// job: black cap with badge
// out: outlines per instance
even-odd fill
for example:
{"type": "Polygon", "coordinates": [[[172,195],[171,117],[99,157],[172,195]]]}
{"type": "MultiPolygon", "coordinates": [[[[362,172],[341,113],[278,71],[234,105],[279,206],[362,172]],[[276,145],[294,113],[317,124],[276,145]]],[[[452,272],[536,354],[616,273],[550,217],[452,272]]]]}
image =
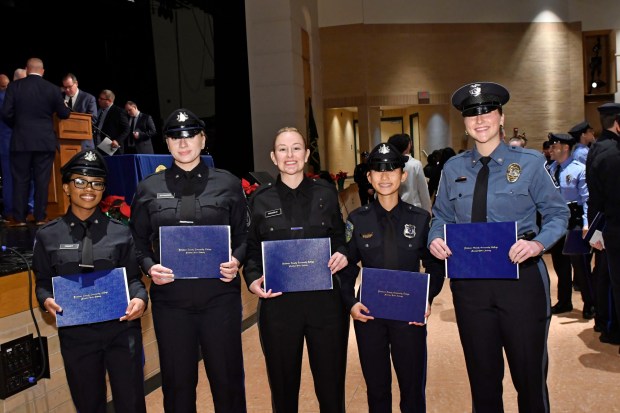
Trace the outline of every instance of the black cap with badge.
{"type": "Polygon", "coordinates": [[[588,122],[589,121],[584,121],[577,124],[571,128],[568,132],[573,137],[578,140],[580,139],[582,134],[587,132],[588,129],[593,129],[588,122]]]}
{"type": "Polygon", "coordinates": [[[456,90],[452,96],[451,101],[454,107],[461,112],[463,117],[475,116],[485,114],[502,107],[509,101],[510,95],[507,89],[499,84],[491,82],[473,82],[465,85],[456,90]]]}
{"type": "Polygon", "coordinates": [[[180,108],[172,112],[167,119],[164,125],[163,130],[164,139],[169,138],[175,139],[186,138],[191,138],[193,137],[205,129],[205,123],[192,112],[184,108],[180,108]]]}
{"type": "Polygon", "coordinates": [[[558,133],[549,133],[548,138],[549,142],[552,144],[557,143],[566,144],[572,147],[576,142],[573,136],[569,135],[570,134],[558,133]]]}
{"type": "Polygon", "coordinates": [[[98,177],[107,177],[107,166],[102,156],[101,156],[94,150],[86,150],[80,152],[75,155],[66,163],[60,169],[63,184],[69,182],[72,174],[77,174],[85,176],[98,177]]]}
{"type": "Polygon", "coordinates": [[[369,169],[377,171],[391,171],[398,168],[404,168],[407,157],[402,155],[395,146],[389,143],[381,143],[374,148],[370,153],[367,162],[369,169]]]}

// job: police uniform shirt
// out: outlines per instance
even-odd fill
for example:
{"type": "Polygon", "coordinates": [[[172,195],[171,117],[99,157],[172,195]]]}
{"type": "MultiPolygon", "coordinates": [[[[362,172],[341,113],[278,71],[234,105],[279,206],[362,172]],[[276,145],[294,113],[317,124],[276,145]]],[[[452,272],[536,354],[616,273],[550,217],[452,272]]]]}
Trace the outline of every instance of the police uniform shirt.
{"type": "MultiPolygon", "coordinates": [[[[52,282],[51,277],[60,275],[80,274],[83,270],[79,265],[81,261],[84,231],[81,221],[69,210],[65,216],[54,220],[39,229],[36,234],[33,255],[33,267],[36,277],[36,295],[42,309],[46,298],[53,298],[52,282]]],[[[148,304],[148,295],[141,280],[142,275],[137,264],[133,240],[129,228],[119,221],[110,218],[98,209],[88,218],[93,246],[94,271],[108,270],[115,268],[125,267],[127,276],[130,298],[139,298],[148,304]]]]}
{"type": "Polygon", "coordinates": [[[551,175],[554,176],[558,167],[560,168],[559,183],[560,192],[567,203],[575,202],[583,208],[583,226],[588,226],[587,211],[588,213],[587,203],[589,195],[586,180],[585,165],[569,156],[562,164],[558,165],[557,161],[554,161],[550,168],[551,175]]]}
{"type": "MultiPolygon", "coordinates": [[[[388,213],[378,201],[358,208],[349,214],[346,225],[346,233],[349,264],[340,274],[342,289],[342,297],[348,312],[357,301],[354,295],[355,282],[360,270],[357,264],[360,260],[363,267],[376,268],[385,268],[384,261],[384,227],[385,217],[388,213]]],[[[404,202],[399,201],[396,207],[389,212],[395,229],[398,264],[397,269],[407,271],[420,272],[420,260],[424,266],[424,272],[429,273],[431,277],[429,292],[429,302],[441,291],[444,278],[444,264],[432,256],[426,246],[430,219],[430,215],[427,211],[404,202]]]]}
{"type": "Polygon", "coordinates": [[[261,242],[268,240],[280,240],[302,238],[314,238],[329,237],[331,241],[332,253],[339,252],[346,255],[344,224],[339,205],[336,187],[322,179],[312,179],[305,177],[297,189],[295,197],[286,198],[286,194],[294,191],[289,188],[278,188],[284,185],[278,175],[275,185],[269,183],[258,187],[250,199],[250,208],[252,212],[251,223],[247,243],[247,260],[244,266],[243,274],[248,286],[263,275],[261,242]],[[301,224],[295,214],[289,213],[289,208],[295,211],[304,211],[301,224]],[[281,193],[285,195],[284,199],[281,198],[281,193]]]}
{"type": "MultiPolygon", "coordinates": [[[[487,197],[487,222],[509,222],[516,221],[519,235],[531,230],[537,234],[534,239],[540,242],[546,250],[559,239],[566,231],[569,213],[567,205],[555,185],[553,179],[545,168],[545,158],[539,151],[523,148],[511,147],[501,142],[491,155],[490,168],[487,197]],[[536,222],[537,209],[541,214],[544,225],[540,232],[536,222]]],[[[444,224],[453,223],[470,223],[473,194],[477,174],[482,166],[479,160],[481,156],[475,149],[464,152],[449,159],[444,166],[434,207],[429,240],[444,237],[444,224]]]]}
{"type": "Polygon", "coordinates": [[[584,164],[585,166],[589,148],[587,145],[580,143],[576,143],[573,149],[572,156],[575,160],[580,162],[584,164]]]}
{"type": "MultiPolygon", "coordinates": [[[[159,227],[181,225],[181,200],[186,182],[189,179],[195,194],[195,214],[194,225],[230,225],[232,255],[242,263],[245,256],[246,240],[249,218],[247,204],[240,180],[229,171],[209,167],[201,161],[192,171],[187,172],[178,167],[175,163],[168,169],[150,175],[139,183],[132,203],[130,224],[136,245],[138,261],[145,274],[155,264],[159,262],[159,227]]],[[[178,289],[180,284],[188,285],[193,283],[173,283],[168,285],[178,289]]]]}

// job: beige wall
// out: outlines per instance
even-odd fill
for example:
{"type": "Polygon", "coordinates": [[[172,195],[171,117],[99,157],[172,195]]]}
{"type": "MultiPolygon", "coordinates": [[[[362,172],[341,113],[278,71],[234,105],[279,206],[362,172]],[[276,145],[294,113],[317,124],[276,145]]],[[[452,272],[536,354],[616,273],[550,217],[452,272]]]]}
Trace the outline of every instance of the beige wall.
{"type": "MultiPolygon", "coordinates": [[[[408,113],[418,112],[420,117],[420,148],[428,151],[451,145],[456,150],[470,146],[463,138],[462,117],[450,104],[451,92],[465,83],[476,81],[494,81],[504,85],[511,91],[511,99],[505,110],[507,131],[517,127],[528,136],[530,147],[539,148],[549,131],[565,131],[584,118],[584,105],[581,24],[570,23],[401,24],[359,24],[320,28],[325,125],[333,125],[330,116],[342,107],[356,107],[403,106],[408,113]],[[418,105],[418,91],[430,91],[430,105],[418,105]]],[[[332,139],[338,139],[332,127],[326,127],[325,132],[330,151],[338,146],[346,152],[335,154],[329,153],[330,167],[333,159],[349,158],[345,145],[332,144],[332,139]]],[[[367,141],[369,131],[360,127],[360,140],[367,141]]],[[[358,115],[360,124],[367,123],[361,110],[358,115]]]]}

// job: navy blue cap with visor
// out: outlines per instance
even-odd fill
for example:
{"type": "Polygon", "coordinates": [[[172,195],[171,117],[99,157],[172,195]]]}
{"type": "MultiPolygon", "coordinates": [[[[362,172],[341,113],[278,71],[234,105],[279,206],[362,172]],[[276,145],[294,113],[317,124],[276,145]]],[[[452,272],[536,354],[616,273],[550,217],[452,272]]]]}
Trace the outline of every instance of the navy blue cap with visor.
{"type": "Polygon", "coordinates": [[[374,148],[370,153],[367,162],[369,169],[377,171],[391,171],[400,168],[404,168],[407,158],[400,153],[395,146],[389,143],[381,143],[374,148]]]}
{"type": "Polygon", "coordinates": [[[95,177],[107,177],[107,166],[102,156],[94,150],[86,150],[78,153],[62,166],[60,170],[63,182],[67,183],[72,174],[95,177]]]}
{"type": "Polygon", "coordinates": [[[574,145],[576,141],[575,141],[574,137],[569,134],[559,133],[549,133],[548,137],[549,143],[553,144],[557,143],[566,144],[570,146],[574,145]]]}
{"type": "Polygon", "coordinates": [[[461,112],[463,117],[475,116],[485,114],[497,109],[505,105],[509,101],[510,95],[507,89],[503,86],[499,84],[491,82],[473,82],[465,85],[456,90],[452,96],[451,102],[454,107],[461,112]]]}

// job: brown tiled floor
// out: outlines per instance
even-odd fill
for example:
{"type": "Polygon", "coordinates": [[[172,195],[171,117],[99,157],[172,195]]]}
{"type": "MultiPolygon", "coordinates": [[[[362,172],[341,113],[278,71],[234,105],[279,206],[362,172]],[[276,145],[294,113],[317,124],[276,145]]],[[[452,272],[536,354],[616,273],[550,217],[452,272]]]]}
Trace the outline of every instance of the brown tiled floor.
{"type": "MultiPolygon", "coordinates": [[[[573,293],[573,304],[575,308],[572,312],[553,317],[548,341],[550,361],[548,381],[552,411],[569,413],[588,412],[620,412],[618,385],[620,378],[620,358],[618,354],[618,346],[600,343],[598,339],[599,334],[593,331],[593,321],[581,319],[582,302],[579,293],[573,293]]],[[[471,407],[468,382],[458,335],[448,281],[435,301],[428,326],[428,348],[427,413],[450,413],[471,412],[471,407]]],[[[269,391],[256,325],[243,332],[244,356],[246,375],[247,404],[249,413],[271,413],[269,391]]],[[[348,413],[367,413],[365,384],[361,373],[353,329],[350,330],[346,392],[348,413]]],[[[313,391],[312,378],[305,358],[300,397],[300,413],[320,412],[313,391]]],[[[206,378],[201,364],[197,406],[198,413],[214,412],[206,378]]],[[[517,412],[515,392],[506,365],[506,377],[504,381],[505,413],[517,412]]],[[[148,413],[163,413],[161,391],[157,390],[147,396],[148,413]]],[[[393,411],[398,412],[398,387],[394,377],[394,390],[393,411]]],[[[552,285],[552,303],[555,303],[555,275],[550,268],[552,285]]]]}

